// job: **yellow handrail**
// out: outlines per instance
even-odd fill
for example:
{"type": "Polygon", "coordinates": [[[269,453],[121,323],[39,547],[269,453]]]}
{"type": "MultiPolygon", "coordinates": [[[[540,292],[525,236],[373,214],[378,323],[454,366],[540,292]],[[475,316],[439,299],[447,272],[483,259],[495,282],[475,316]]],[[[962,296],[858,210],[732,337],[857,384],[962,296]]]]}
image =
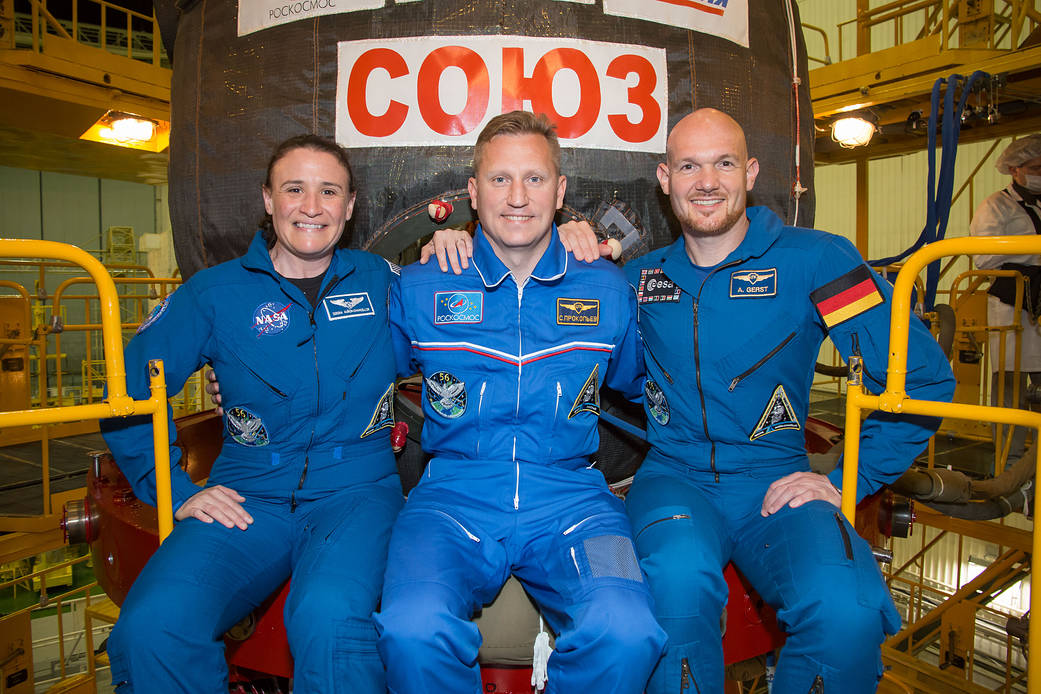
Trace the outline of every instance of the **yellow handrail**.
{"type": "MultiPolygon", "coordinates": [[[[1024,410],[910,399],[905,392],[911,290],[918,275],[926,265],[944,256],[986,254],[1041,255],[1041,236],[1031,235],[948,239],[929,244],[910,256],[899,273],[894,287],[890,328],[889,355],[885,390],[877,397],[864,391],[860,376],[861,366],[855,358],[851,360],[851,375],[847,385],[846,420],[843,472],[842,511],[852,524],[855,514],[861,410],[880,410],[888,412],[968,419],[1029,427],[1041,431],[1041,414],[1024,410]]],[[[1028,654],[1027,682],[1028,694],[1041,694],[1041,659],[1034,648],[1028,654]]],[[[1041,590],[1031,590],[1030,611],[1039,616],[1029,622],[1029,642],[1041,645],[1041,590]]],[[[1032,556],[1041,557],[1041,534],[1035,530],[1032,539],[1032,556]]],[[[1034,479],[1041,479],[1041,462],[1034,479]]]]}
{"type": "Polygon", "coordinates": [[[0,257],[40,258],[59,259],[75,263],[87,271],[97,285],[101,312],[102,338],[106,371],[107,398],[105,402],[86,405],[0,412],[0,427],[31,425],[146,414],[152,415],[156,473],[156,491],[160,542],[172,531],[172,507],[170,481],[166,387],[162,361],[149,361],[149,376],[151,396],[148,400],[135,400],[127,395],[118,300],[114,282],[101,262],[83,250],[69,244],[47,241],[12,239],[0,239],[0,257]]]}

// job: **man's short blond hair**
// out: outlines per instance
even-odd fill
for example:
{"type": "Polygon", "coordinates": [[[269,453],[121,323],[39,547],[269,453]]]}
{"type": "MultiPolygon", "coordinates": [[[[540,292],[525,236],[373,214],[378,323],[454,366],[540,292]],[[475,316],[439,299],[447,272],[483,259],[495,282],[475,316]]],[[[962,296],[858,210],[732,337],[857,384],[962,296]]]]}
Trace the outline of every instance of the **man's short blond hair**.
{"type": "Polygon", "coordinates": [[[485,146],[495,137],[502,135],[539,135],[545,138],[550,150],[552,162],[558,176],[560,171],[560,147],[556,131],[556,126],[543,114],[536,114],[525,111],[517,110],[494,117],[484,128],[479,135],[475,146],[473,160],[473,171],[476,173],[480,165],[485,146]]]}

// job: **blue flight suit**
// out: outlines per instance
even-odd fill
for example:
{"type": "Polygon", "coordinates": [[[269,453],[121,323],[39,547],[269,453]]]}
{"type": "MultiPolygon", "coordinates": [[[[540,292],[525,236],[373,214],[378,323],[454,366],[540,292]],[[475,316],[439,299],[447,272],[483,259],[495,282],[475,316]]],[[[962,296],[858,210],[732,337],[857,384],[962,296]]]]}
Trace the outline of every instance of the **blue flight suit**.
{"type": "MultiPolygon", "coordinates": [[[[381,258],[359,251],[337,250],[325,275],[318,305],[313,309],[302,291],[275,271],[265,243],[258,232],[245,256],[197,273],[153,312],[126,349],[129,394],[136,398],[148,397],[147,360],[162,358],[171,394],[205,363],[220,375],[225,424],[223,446],[206,484],[229,486],[247,499],[242,505],[255,519],[245,531],[189,518],[180,522],[134,582],[109,641],[113,680],[118,692],[227,694],[227,673],[221,635],[293,575],[284,618],[295,665],[294,692],[384,693],[385,683],[371,618],[379,597],[391,525],[404,502],[388,434],[393,422],[394,365],[387,314],[388,291],[396,270],[381,258]]],[[[154,504],[155,481],[149,417],[103,420],[103,436],[139,498],[154,504]]],[[[179,466],[180,449],[170,445],[174,510],[199,490],[179,466]]]]}
{"type": "Polygon", "coordinates": [[[597,450],[601,384],[638,398],[643,378],[633,295],[620,270],[603,261],[590,265],[575,262],[560,245],[554,226],[552,240],[527,281],[519,286],[478,228],[471,267],[458,276],[443,274],[435,264],[407,266],[391,296],[391,320],[399,364],[411,359],[425,379],[423,448],[433,456],[418,486],[412,492],[393,530],[381,612],[376,617],[390,692],[481,692],[477,660],[480,635],[470,617],[494,598],[511,573],[519,578],[559,637],[548,667],[548,692],[641,692],[664,644],[664,635],[653,619],[651,600],[637,561],[623,507],[588,458],[597,450]]]}
{"type": "MultiPolygon", "coordinates": [[[[651,450],[636,476],[626,501],[642,566],[654,595],[658,620],[669,635],[669,647],[652,678],[648,693],[723,691],[720,618],[728,596],[721,569],[732,560],[766,601],[777,608],[779,622],[789,635],[776,672],[773,692],[805,694],[820,676],[825,692],[874,692],[880,672],[879,645],[901,622],[869,548],[833,505],[819,500],[762,517],[760,508],[769,484],[792,472],[809,470],[804,435],[814,363],[823,339],[829,336],[845,359],[857,354],[864,359],[865,386],[874,393],[883,390],[888,351],[891,287],[868,268],[849,241],[823,232],[785,226],[768,208],[749,207],[750,228],[741,244],[719,265],[707,269],[692,265],[682,239],[625,265],[626,276],[637,291],[647,376],[644,399],[651,450]]],[[[874,413],[863,423],[857,494],[858,501],[903,473],[939,425],[939,419],[874,413]]],[[[920,321],[911,320],[906,392],[915,399],[950,401],[954,384],[948,361],[920,321]]],[[[828,476],[841,489],[841,467],[828,476]]]]}

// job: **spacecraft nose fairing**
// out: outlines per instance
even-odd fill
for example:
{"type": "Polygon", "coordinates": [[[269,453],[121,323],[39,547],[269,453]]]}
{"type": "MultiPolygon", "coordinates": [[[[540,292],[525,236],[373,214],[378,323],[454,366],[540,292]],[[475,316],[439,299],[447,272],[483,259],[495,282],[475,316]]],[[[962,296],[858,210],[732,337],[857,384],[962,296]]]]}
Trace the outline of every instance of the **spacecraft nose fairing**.
{"type": "Polygon", "coordinates": [[[763,165],[752,198],[792,220],[797,164],[801,164],[800,183],[811,190],[800,202],[799,222],[812,224],[812,117],[806,85],[806,59],[795,3],[785,0],[751,3],[746,0],[503,0],[495,3],[452,0],[241,0],[237,3],[156,0],[159,18],[180,16],[163,24],[164,38],[173,48],[173,125],[170,170],[170,206],[178,259],[184,276],[243,252],[262,212],[259,188],[270,151],[284,138],[307,131],[331,137],[350,149],[359,194],[348,242],[392,257],[439,221],[428,215],[429,202],[453,200],[456,216],[470,208],[461,193],[470,174],[471,149],[481,128],[494,116],[517,108],[545,113],[556,123],[562,146],[562,170],[569,178],[565,205],[589,216],[603,200],[624,200],[649,229],[653,246],[668,243],[677,232],[655,178],[655,166],[663,159],[668,127],[695,107],[713,106],[728,112],[746,127],[751,152],[763,165]]]}

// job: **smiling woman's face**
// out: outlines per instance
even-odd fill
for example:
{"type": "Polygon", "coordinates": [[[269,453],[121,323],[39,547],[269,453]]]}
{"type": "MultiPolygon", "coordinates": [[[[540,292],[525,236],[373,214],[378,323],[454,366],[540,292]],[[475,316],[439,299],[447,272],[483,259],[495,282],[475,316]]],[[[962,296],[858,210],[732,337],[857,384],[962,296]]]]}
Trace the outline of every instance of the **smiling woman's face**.
{"type": "Polygon", "coordinates": [[[306,148],[298,148],[290,151],[280,158],[271,169],[270,186],[264,186],[263,193],[266,212],[271,215],[276,238],[271,257],[276,269],[285,276],[294,277],[313,276],[323,271],[328,264],[353,210],[356,195],[351,192],[348,172],[336,157],[329,153],[306,148]]]}

